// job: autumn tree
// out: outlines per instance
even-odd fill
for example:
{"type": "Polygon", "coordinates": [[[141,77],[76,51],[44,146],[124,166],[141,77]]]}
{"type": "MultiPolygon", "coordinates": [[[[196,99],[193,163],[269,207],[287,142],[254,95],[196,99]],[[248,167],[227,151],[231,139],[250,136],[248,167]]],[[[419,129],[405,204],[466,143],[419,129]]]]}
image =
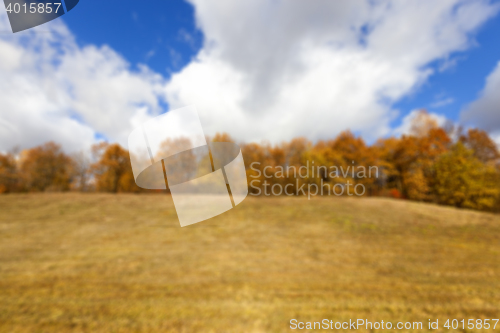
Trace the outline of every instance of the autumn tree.
{"type": "Polygon", "coordinates": [[[475,157],[480,161],[484,163],[488,163],[499,159],[500,155],[496,144],[489,136],[485,131],[478,129],[469,129],[466,135],[462,135],[459,140],[468,148],[472,150],[475,157]]]}
{"type": "Polygon", "coordinates": [[[229,134],[225,133],[220,133],[218,132],[211,140],[210,138],[206,141],[219,142],[229,142],[234,143],[235,141],[229,134]]]}
{"type": "Polygon", "coordinates": [[[310,150],[304,152],[304,161],[310,168],[309,172],[310,178],[308,179],[308,183],[313,183],[317,185],[320,190],[322,185],[325,191],[331,190],[336,183],[343,183],[346,181],[341,174],[332,178],[329,166],[340,166],[344,164],[344,161],[340,153],[334,150],[328,142],[320,141],[310,150]]]}
{"type": "Polygon", "coordinates": [[[403,192],[402,185],[402,179],[400,175],[400,170],[398,170],[398,166],[395,162],[396,151],[399,149],[400,139],[393,137],[380,139],[372,146],[373,153],[376,157],[380,172],[376,183],[378,186],[376,189],[378,194],[385,195],[389,195],[393,197],[400,198],[403,192]]]}
{"type": "Polygon", "coordinates": [[[250,186],[249,191],[254,194],[258,192],[255,187],[261,188],[264,180],[263,172],[263,168],[267,165],[269,165],[270,160],[268,151],[264,146],[257,143],[250,143],[246,144],[242,144],[241,148],[246,170],[247,178],[250,186]]]}
{"type": "Polygon", "coordinates": [[[389,156],[395,172],[396,183],[403,196],[412,200],[425,201],[431,201],[435,199],[434,194],[432,189],[435,177],[433,168],[433,164],[440,155],[448,151],[452,141],[448,134],[448,131],[440,127],[436,119],[430,115],[424,110],[420,110],[412,120],[410,126],[409,135],[403,135],[395,147],[393,156],[389,156]]]}
{"type": "Polygon", "coordinates": [[[9,193],[17,191],[19,188],[19,175],[16,161],[12,153],[8,153],[6,154],[0,154],[0,193],[9,193]]]}
{"type": "MultiPolygon", "coordinates": [[[[381,139],[372,145],[367,145],[363,139],[348,131],[343,132],[333,139],[313,143],[304,138],[297,138],[277,144],[261,143],[240,144],[246,168],[251,193],[262,192],[265,181],[269,187],[277,184],[288,187],[289,193],[295,193],[297,188],[306,183],[332,187],[337,184],[362,184],[366,190],[366,195],[390,195],[409,199],[482,210],[500,210],[500,154],[497,146],[484,130],[472,129],[463,134],[453,126],[440,127],[436,118],[421,110],[415,115],[406,134],[398,138],[394,137],[381,139]],[[350,171],[361,168],[377,167],[377,177],[364,177],[350,171]],[[332,178],[331,167],[341,167],[345,171],[332,178]],[[303,170],[309,170],[304,178],[303,170]]],[[[68,157],[56,143],[47,144],[23,151],[19,154],[0,154],[0,193],[20,191],[63,191],[71,188],[84,191],[91,189],[110,192],[135,192],[142,191],[135,183],[128,152],[117,144],[100,143],[92,147],[91,157],[82,152],[68,157]]],[[[226,155],[233,156],[234,152],[231,145],[221,145],[216,142],[234,142],[233,138],[223,133],[218,133],[212,138],[207,138],[212,154],[206,146],[192,148],[192,144],[186,137],[163,141],[154,157],[157,169],[141,173],[138,182],[165,185],[164,169],[173,185],[212,172],[215,165],[221,165],[226,155]]],[[[148,166],[152,158],[148,155],[138,157],[132,154],[132,159],[140,159],[148,166]]]]}
{"type": "Polygon", "coordinates": [[[410,136],[419,137],[424,137],[432,130],[440,127],[436,118],[431,116],[426,109],[422,109],[417,111],[410,124],[409,133],[410,136]]]}
{"type": "Polygon", "coordinates": [[[89,155],[84,151],[80,151],[70,156],[73,162],[73,175],[74,175],[72,187],[76,190],[84,192],[90,190],[91,170],[91,160],[89,155]]]}
{"type": "Polygon", "coordinates": [[[20,155],[20,176],[24,188],[29,191],[64,191],[69,190],[73,177],[74,173],[73,163],[70,157],[63,153],[60,146],[52,141],[41,146],[22,151],[20,155]]]}
{"type": "Polygon", "coordinates": [[[141,190],[135,183],[129,157],[129,153],[118,144],[113,144],[101,143],[93,146],[93,155],[98,161],[92,164],[92,170],[94,174],[96,187],[97,191],[111,192],[115,193],[120,192],[137,192],[141,190]]]}
{"type": "MultiPolygon", "coordinates": [[[[310,149],[312,145],[307,139],[302,137],[292,139],[289,143],[282,143],[281,148],[284,154],[284,159],[283,161],[285,166],[298,166],[303,165],[304,159],[303,161],[304,153],[310,149]]],[[[275,165],[279,165],[281,161],[276,161],[275,165]]]]}
{"type": "Polygon", "coordinates": [[[466,148],[463,143],[458,142],[449,153],[442,155],[435,164],[436,177],[435,188],[438,203],[463,208],[468,208],[484,210],[489,210],[493,209],[498,200],[500,193],[498,174],[494,168],[483,163],[475,156],[473,151],[466,148]]]}
{"type": "Polygon", "coordinates": [[[376,176],[380,176],[380,173],[371,178],[359,173],[359,170],[364,169],[368,170],[372,167],[378,169],[383,166],[376,148],[368,146],[361,137],[357,137],[350,131],[341,132],[334,140],[327,141],[325,145],[328,149],[324,152],[327,154],[326,162],[330,165],[341,166],[345,171],[350,170],[342,181],[357,184],[362,184],[366,189],[368,194],[373,194],[378,190],[379,184],[379,180],[376,176]],[[353,170],[358,171],[353,173],[353,170]]]}

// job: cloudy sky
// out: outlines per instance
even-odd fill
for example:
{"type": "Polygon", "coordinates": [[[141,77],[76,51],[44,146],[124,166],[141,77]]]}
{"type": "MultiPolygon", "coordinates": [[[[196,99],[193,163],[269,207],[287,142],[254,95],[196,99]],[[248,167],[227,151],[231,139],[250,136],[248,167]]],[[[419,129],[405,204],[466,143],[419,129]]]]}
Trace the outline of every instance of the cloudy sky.
{"type": "Polygon", "coordinates": [[[257,0],[242,1],[224,0],[173,0],[117,1],[81,0],[77,7],[63,17],[33,29],[12,34],[4,6],[0,11],[0,152],[14,147],[27,148],[51,140],[61,143],[67,151],[80,150],[102,139],[126,145],[129,132],[148,119],[169,110],[193,104],[197,107],[206,133],[227,132],[239,140],[278,142],[303,135],[313,140],[331,138],[343,130],[350,129],[370,142],[378,137],[400,134],[416,109],[426,108],[439,118],[486,129],[500,141],[500,44],[497,39],[500,32],[499,1],[473,0],[416,0],[412,1],[358,0],[341,1],[257,0]]]}

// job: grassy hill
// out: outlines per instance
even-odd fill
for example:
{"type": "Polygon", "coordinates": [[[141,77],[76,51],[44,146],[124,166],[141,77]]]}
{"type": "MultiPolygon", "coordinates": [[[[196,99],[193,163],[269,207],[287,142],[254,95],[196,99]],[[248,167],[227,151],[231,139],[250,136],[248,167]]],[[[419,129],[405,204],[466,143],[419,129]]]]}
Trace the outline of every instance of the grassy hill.
{"type": "MultiPolygon", "coordinates": [[[[0,195],[0,332],[290,332],[290,319],[301,321],[320,321],[325,318],[337,321],[362,318],[374,321],[420,321],[424,323],[424,332],[429,319],[439,319],[441,328],[446,319],[500,318],[500,216],[412,202],[375,198],[314,198],[310,201],[303,198],[248,198],[238,207],[216,218],[180,229],[171,198],[164,195],[48,194],[39,195],[0,195]]],[[[500,325],[487,332],[500,332],[500,325]]]]}

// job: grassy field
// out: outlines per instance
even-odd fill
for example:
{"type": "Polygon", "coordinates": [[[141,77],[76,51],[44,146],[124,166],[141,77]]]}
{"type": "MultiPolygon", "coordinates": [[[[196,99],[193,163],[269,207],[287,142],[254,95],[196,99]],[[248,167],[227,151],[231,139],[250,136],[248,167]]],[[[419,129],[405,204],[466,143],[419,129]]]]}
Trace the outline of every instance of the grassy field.
{"type": "MultiPolygon", "coordinates": [[[[303,198],[248,198],[238,207],[216,218],[180,229],[171,198],[164,195],[47,194],[43,195],[0,195],[0,332],[291,332],[289,321],[293,318],[303,322],[330,319],[335,322],[361,318],[373,321],[422,321],[425,329],[429,319],[439,319],[440,328],[446,319],[500,318],[500,216],[431,205],[385,199],[314,198],[310,201],[303,198]]],[[[500,325],[484,332],[500,332],[500,325]]]]}

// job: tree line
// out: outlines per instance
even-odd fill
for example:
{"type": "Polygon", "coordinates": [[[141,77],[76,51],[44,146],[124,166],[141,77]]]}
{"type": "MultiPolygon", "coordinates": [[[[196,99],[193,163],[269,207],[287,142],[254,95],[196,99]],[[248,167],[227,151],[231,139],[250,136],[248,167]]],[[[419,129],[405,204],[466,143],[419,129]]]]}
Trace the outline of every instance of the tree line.
{"type": "MultiPolygon", "coordinates": [[[[407,135],[380,139],[368,146],[362,138],[347,130],[331,140],[322,140],[314,143],[304,138],[296,138],[280,144],[256,143],[239,143],[245,161],[251,193],[264,193],[264,187],[278,184],[292,188],[306,184],[315,184],[320,187],[350,183],[354,185],[362,184],[365,189],[364,196],[382,196],[428,202],[487,211],[500,211],[500,155],[496,144],[485,131],[478,129],[463,130],[449,124],[441,127],[426,111],[421,111],[413,120],[407,135]],[[371,167],[377,167],[376,177],[368,177],[355,172],[344,172],[330,173],[332,167],[351,170],[366,170],[371,167]],[[282,171],[292,168],[297,170],[301,167],[307,177],[299,177],[282,171]]],[[[102,192],[126,192],[139,193],[152,191],[139,188],[135,183],[130,163],[129,152],[119,145],[102,142],[93,146],[89,153],[65,154],[58,144],[50,142],[36,147],[16,152],[0,154],[0,193],[65,191],[102,192]]],[[[233,141],[227,134],[217,134],[211,141],[218,142],[233,141]]]]}

